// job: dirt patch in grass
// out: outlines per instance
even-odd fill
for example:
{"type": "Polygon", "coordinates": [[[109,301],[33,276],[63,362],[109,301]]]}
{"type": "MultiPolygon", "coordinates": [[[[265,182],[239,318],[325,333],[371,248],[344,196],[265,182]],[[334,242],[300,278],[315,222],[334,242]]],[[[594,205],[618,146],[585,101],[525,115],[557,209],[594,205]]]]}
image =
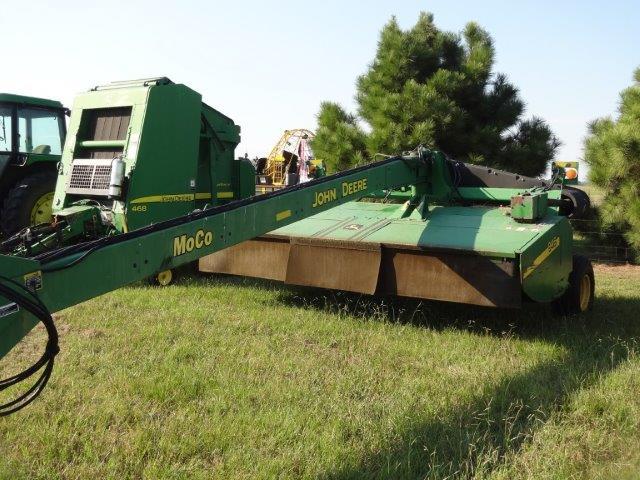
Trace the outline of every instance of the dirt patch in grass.
{"type": "Polygon", "coordinates": [[[598,274],[599,273],[616,276],[617,275],[627,278],[640,278],[640,265],[624,264],[609,264],[599,263],[594,265],[594,273],[598,274]]]}

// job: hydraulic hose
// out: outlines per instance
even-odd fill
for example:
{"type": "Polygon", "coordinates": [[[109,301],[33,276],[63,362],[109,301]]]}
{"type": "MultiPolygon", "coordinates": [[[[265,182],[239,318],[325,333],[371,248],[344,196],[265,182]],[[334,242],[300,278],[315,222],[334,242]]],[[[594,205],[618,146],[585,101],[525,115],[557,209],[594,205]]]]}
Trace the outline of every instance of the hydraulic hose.
{"type": "Polygon", "coordinates": [[[20,284],[8,278],[0,276],[0,294],[8,300],[32,314],[42,322],[45,327],[48,336],[48,340],[44,351],[40,358],[32,365],[23,371],[6,379],[0,381],[0,392],[28,379],[43,370],[35,383],[25,392],[20,395],[15,399],[0,405],[0,416],[6,416],[16,412],[31,403],[42,391],[50,378],[54,365],[54,359],[59,351],[57,330],[52,317],[49,311],[36,294],[20,284]]]}

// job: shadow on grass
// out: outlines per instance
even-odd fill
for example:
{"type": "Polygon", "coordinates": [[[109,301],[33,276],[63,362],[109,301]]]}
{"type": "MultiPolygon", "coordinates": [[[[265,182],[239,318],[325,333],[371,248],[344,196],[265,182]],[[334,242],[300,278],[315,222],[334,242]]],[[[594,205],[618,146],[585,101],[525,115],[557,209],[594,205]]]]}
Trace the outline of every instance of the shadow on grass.
{"type": "Polygon", "coordinates": [[[273,290],[274,283],[259,280],[214,276],[216,283],[239,284],[266,288],[266,303],[277,302],[297,307],[384,321],[406,323],[435,330],[458,329],[482,335],[501,337],[508,335],[524,340],[537,340],[563,348],[567,353],[562,358],[543,363],[523,373],[512,376],[478,394],[465,405],[444,413],[440,418],[424,421],[418,411],[408,426],[394,437],[400,439],[364,456],[359,462],[324,474],[326,478],[342,479],[361,478],[466,478],[479,473],[487,474],[503,464],[505,456],[517,452],[528,438],[542,426],[551,413],[562,408],[572,393],[593,384],[600,376],[614,369],[637,351],[637,339],[640,334],[640,323],[634,320],[640,307],[640,299],[620,298],[604,298],[596,300],[594,311],[582,317],[559,318],[554,316],[546,306],[526,305],[522,310],[510,311],[406,299],[372,297],[345,293],[286,286],[273,290]]]}

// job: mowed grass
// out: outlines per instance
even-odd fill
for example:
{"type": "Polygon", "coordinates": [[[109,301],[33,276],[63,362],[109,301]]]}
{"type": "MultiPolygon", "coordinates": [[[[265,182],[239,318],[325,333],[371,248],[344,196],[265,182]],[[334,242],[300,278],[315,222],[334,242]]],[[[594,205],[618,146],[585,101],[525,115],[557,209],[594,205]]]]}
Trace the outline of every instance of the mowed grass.
{"type": "MultiPolygon", "coordinates": [[[[62,346],[52,380],[42,396],[21,413],[0,420],[0,479],[99,478],[500,478],[637,478],[640,471],[640,364],[638,338],[640,331],[640,269],[632,267],[597,267],[597,301],[593,313],[580,318],[554,318],[545,306],[529,306],[521,311],[500,311],[448,304],[378,298],[288,287],[275,283],[217,276],[184,280],[166,289],[138,286],[119,290],[57,314],[62,346]]],[[[3,377],[36,356],[44,337],[36,331],[1,363],[3,377]]]]}

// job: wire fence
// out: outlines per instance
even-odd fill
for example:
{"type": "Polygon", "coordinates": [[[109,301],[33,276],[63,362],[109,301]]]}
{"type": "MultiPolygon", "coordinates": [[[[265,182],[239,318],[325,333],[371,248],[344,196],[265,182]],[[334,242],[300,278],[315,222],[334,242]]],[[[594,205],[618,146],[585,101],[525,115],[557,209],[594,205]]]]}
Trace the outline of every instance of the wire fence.
{"type": "Polygon", "coordinates": [[[574,231],[574,251],[587,256],[593,261],[602,263],[621,264],[638,264],[639,252],[630,247],[625,240],[624,236],[621,232],[611,229],[607,229],[603,227],[598,220],[584,219],[575,219],[571,220],[574,231]]]}

